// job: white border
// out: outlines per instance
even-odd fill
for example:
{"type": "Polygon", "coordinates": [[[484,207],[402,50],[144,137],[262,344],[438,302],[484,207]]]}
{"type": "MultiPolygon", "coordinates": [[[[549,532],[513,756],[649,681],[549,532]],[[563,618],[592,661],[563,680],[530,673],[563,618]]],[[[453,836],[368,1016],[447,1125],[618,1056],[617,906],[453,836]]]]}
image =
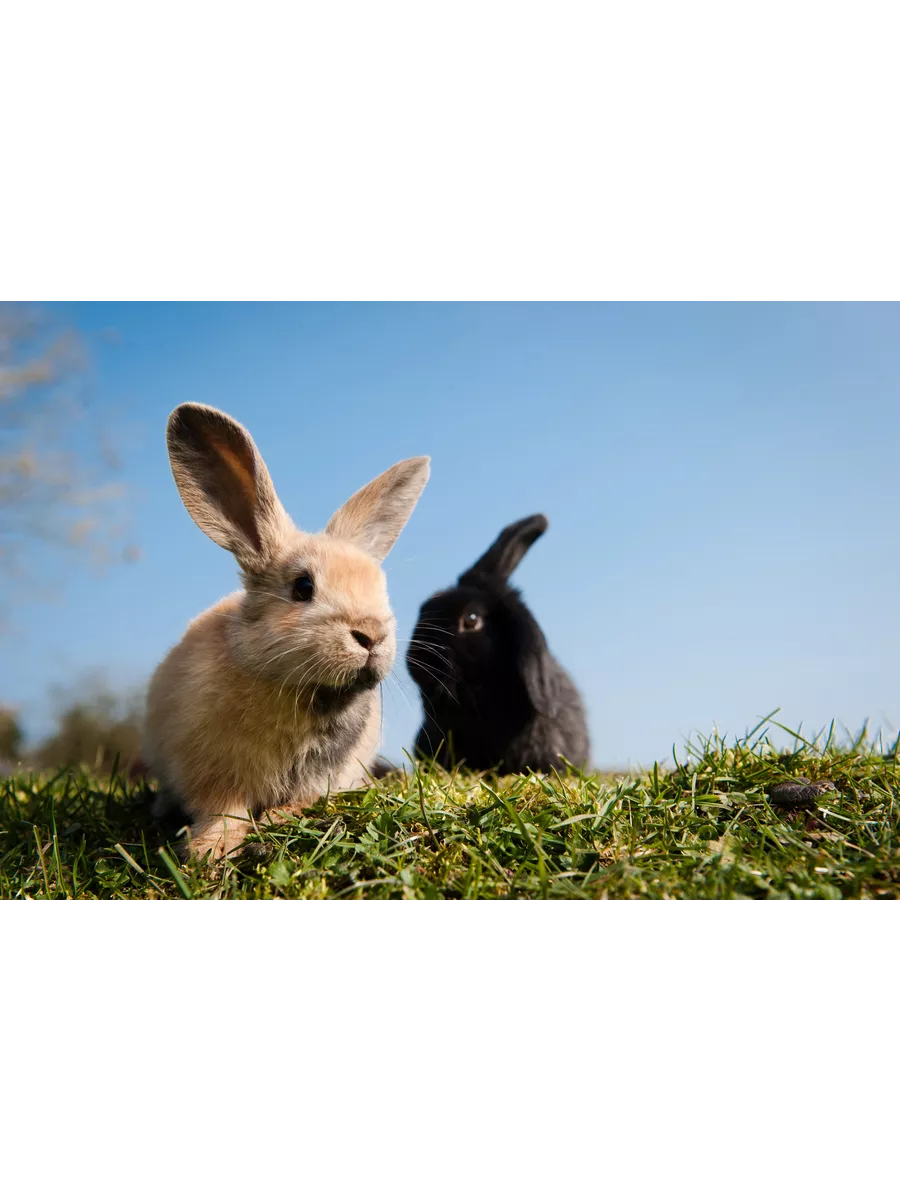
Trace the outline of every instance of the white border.
{"type": "Polygon", "coordinates": [[[10,1195],[56,1196],[77,1187],[102,1195],[244,1195],[275,1187],[304,1195],[321,1188],[338,1197],[408,1192],[431,1197],[580,1194],[731,1196],[861,1195],[884,1183],[893,1143],[893,1105],[882,1103],[899,1058],[892,1030],[894,907],[874,904],[523,904],[349,905],[329,904],[164,905],[148,902],[129,905],[5,905],[0,908],[8,983],[4,991],[5,1182],[10,1195]]]}
{"type": "Polygon", "coordinates": [[[160,0],[123,6],[110,0],[32,0],[4,12],[1,87],[6,182],[0,202],[0,258],[5,299],[824,299],[893,299],[900,266],[897,174],[892,153],[898,96],[892,5],[861,0],[853,5],[769,0],[723,5],[706,0],[539,4],[465,0],[452,6],[342,0],[329,5],[160,0]]]}

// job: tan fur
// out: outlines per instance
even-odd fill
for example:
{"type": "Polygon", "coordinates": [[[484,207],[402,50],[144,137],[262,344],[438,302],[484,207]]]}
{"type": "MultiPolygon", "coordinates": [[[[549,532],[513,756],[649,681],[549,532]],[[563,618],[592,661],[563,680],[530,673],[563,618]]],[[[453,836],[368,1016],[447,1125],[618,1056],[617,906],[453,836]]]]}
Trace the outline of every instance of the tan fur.
{"type": "Polygon", "coordinates": [[[145,751],[162,784],[181,798],[194,822],[192,836],[195,852],[230,850],[242,840],[251,817],[276,807],[303,808],[327,793],[364,785],[380,737],[380,706],[376,696],[366,728],[342,768],[333,775],[315,772],[292,778],[300,747],[314,743],[317,735],[306,704],[295,688],[285,687],[283,677],[263,677],[235,662],[233,639],[240,636],[241,592],[223,599],[192,622],[179,645],[174,648],[153,675],[148,697],[145,751]],[[221,813],[243,817],[226,843],[221,840],[221,813]]]}
{"type": "Polygon", "coordinates": [[[412,458],[399,463],[356,492],[329,521],[325,532],[333,536],[353,541],[379,560],[384,558],[405,525],[422,490],[421,470],[424,459],[412,458]],[[380,512],[380,520],[374,524],[369,518],[373,510],[380,512]]]}
{"type": "Polygon", "coordinates": [[[331,792],[365,785],[379,741],[381,714],[378,690],[354,690],[361,669],[373,680],[387,677],[396,652],[394,620],[381,567],[362,546],[368,544],[387,552],[427,480],[427,460],[406,460],[369,485],[368,518],[357,492],[351,517],[341,523],[339,511],[329,526],[343,527],[353,541],[328,533],[306,535],[289,524],[248,433],[222,413],[184,405],[170,417],[170,456],[179,455],[179,490],[190,493],[192,515],[209,531],[234,530],[239,560],[248,537],[236,524],[245,517],[233,498],[239,490],[252,513],[250,535],[268,550],[244,554],[244,591],[228,596],[195,619],[155,672],[149,688],[143,756],[161,784],[161,795],[177,796],[191,820],[193,852],[220,855],[236,847],[260,814],[296,811],[331,792]],[[304,571],[312,577],[316,589],[311,603],[292,600],[292,582],[304,571]],[[190,464],[173,432],[178,420],[191,426],[190,464]],[[399,477],[403,500],[389,486],[392,473],[399,477]],[[372,645],[360,645],[352,631],[363,633],[372,645]],[[225,421],[228,443],[215,436],[225,421]],[[254,462],[256,478],[245,467],[254,462]]]}

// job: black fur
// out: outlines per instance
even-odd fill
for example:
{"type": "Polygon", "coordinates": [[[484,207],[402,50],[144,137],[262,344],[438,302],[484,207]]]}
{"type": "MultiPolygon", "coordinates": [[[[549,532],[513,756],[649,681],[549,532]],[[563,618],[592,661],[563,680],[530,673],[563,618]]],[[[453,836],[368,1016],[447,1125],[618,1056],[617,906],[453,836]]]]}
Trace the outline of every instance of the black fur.
{"type": "Polygon", "coordinates": [[[507,527],[477,563],[461,575],[455,588],[434,595],[423,604],[407,656],[407,665],[422,694],[425,718],[416,740],[416,756],[435,759],[446,768],[463,761],[470,769],[503,771],[548,770],[561,767],[561,756],[580,766],[588,761],[589,743],[583,702],[573,682],[551,654],[542,631],[508,579],[531,544],[547,529],[547,518],[537,514],[507,527]],[[472,612],[484,622],[481,630],[462,632],[461,618],[472,612]]]}
{"type": "Polygon", "coordinates": [[[325,716],[337,713],[346,709],[351,701],[357,696],[371,690],[380,684],[381,678],[371,667],[365,666],[358,671],[353,681],[339,688],[319,686],[314,689],[313,710],[317,716],[325,716]]]}

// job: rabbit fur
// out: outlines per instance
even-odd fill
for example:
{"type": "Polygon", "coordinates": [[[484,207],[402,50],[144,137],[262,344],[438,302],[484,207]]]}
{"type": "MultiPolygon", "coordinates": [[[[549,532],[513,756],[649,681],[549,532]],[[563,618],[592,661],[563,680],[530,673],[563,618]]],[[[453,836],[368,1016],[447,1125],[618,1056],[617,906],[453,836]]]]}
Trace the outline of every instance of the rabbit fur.
{"type": "Polygon", "coordinates": [[[220,856],[238,846],[256,816],[269,809],[275,821],[310,804],[328,792],[366,785],[380,739],[381,712],[378,685],[390,673],[396,653],[395,625],[380,564],[407,521],[429,476],[428,457],[402,460],[357,492],[334,514],[323,533],[303,533],[292,522],[279,501],[267,469],[248,431],[226,414],[203,405],[185,403],[172,411],[167,428],[168,453],[176,485],[192,519],[214,542],[233,553],[241,569],[242,590],[223,599],[192,621],[182,638],[155,671],[149,689],[142,755],[159,782],[156,816],[179,805],[191,822],[190,847],[198,855],[220,856]]]}
{"type": "Polygon", "coordinates": [[[481,558],[459,577],[456,587],[433,595],[422,605],[406,661],[423,699],[424,719],[414,747],[418,758],[433,758],[445,768],[463,762],[471,769],[515,772],[560,769],[562,756],[577,766],[585,764],[590,750],[583,702],[572,680],[552,655],[538,623],[508,579],[530,546],[548,527],[547,517],[537,514],[507,526],[481,558]]]}

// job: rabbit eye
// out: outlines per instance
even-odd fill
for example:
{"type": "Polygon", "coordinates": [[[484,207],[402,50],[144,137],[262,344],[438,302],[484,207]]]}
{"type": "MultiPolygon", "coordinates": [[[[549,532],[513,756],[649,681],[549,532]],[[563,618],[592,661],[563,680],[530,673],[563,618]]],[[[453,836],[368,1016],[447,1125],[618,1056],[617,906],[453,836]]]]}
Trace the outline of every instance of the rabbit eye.
{"type": "Polygon", "coordinates": [[[293,582],[292,595],[293,599],[302,602],[308,602],[313,598],[314,590],[314,585],[311,577],[308,572],[304,572],[293,582]]]}
{"type": "Polygon", "coordinates": [[[483,628],[484,622],[482,617],[478,614],[474,612],[464,614],[460,619],[459,624],[459,632],[471,632],[478,631],[483,628]]]}

